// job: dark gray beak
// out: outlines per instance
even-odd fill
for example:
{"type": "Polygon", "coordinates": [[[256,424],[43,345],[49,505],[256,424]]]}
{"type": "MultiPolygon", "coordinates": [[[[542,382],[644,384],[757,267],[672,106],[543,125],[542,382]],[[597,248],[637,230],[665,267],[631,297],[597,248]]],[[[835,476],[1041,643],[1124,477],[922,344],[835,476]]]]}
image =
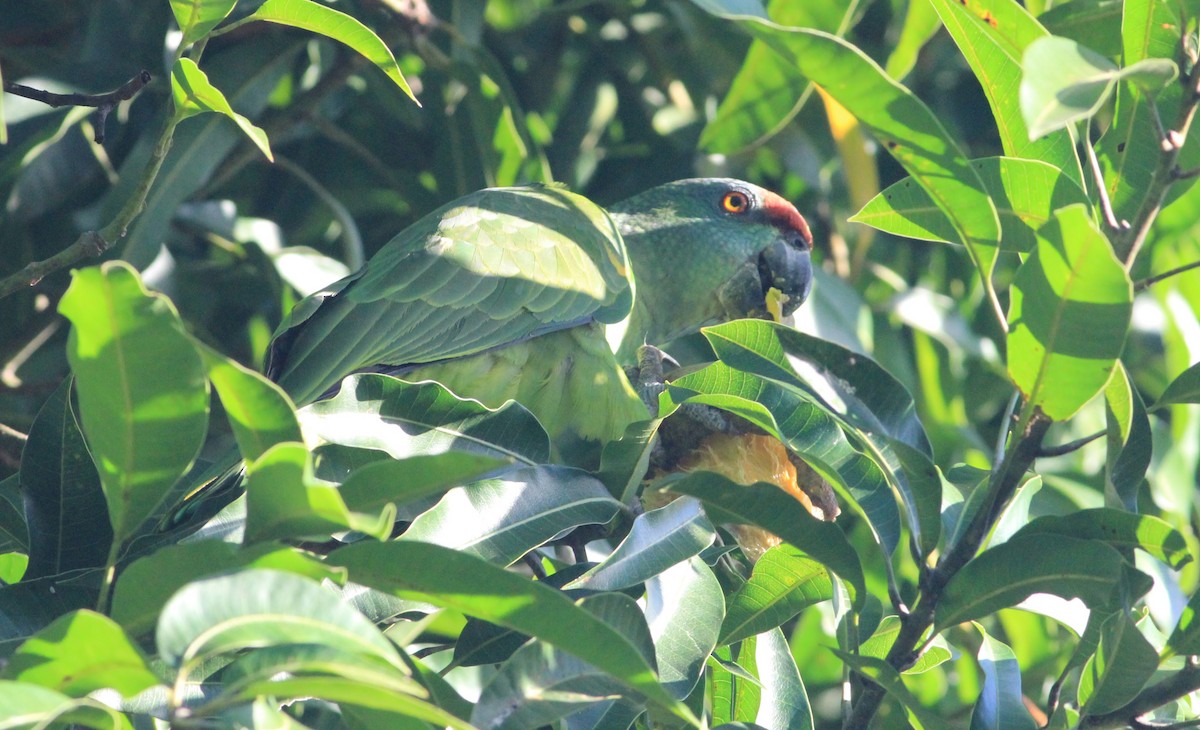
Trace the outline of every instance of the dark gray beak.
{"type": "Polygon", "coordinates": [[[808,297],[812,288],[813,277],[810,253],[807,243],[797,234],[794,240],[780,240],[763,250],[758,259],[759,275],[764,298],[772,287],[777,289],[787,297],[783,306],[783,315],[787,316],[794,312],[808,297]]]}

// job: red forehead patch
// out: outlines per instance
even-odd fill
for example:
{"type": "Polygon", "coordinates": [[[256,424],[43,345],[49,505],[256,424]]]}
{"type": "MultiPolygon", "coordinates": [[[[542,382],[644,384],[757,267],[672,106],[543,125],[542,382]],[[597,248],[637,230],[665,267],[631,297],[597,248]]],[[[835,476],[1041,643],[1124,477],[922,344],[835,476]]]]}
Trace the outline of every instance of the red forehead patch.
{"type": "Polygon", "coordinates": [[[776,226],[799,232],[811,250],[813,241],[811,231],[805,219],[793,205],[781,196],[771,191],[764,191],[762,204],[767,218],[776,226]]]}

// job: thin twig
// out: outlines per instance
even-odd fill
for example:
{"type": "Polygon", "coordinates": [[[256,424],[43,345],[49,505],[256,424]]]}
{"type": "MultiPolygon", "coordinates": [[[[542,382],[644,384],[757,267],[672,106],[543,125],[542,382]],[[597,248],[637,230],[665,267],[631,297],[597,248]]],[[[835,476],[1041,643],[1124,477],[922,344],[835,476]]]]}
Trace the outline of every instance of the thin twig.
{"type": "Polygon", "coordinates": [[[34,100],[55,108],[63,106],[81,106],[97,108],[94,141],[101,144],[104,142],[106,121],[109,114],[119,103],[132,99],[153,79],[148,70],[142,70],[130,80],[115,90],[104,94],[54,93],[8,81],[4,82],[4,91],[15,95],[34,100]]]}
{"type": "Polygon", "coordinates": [[[1106,431],[1099,431],[1076,440],[1058,446],[1044,447],[1038,451],[1038,457],[1053,457],[1066,455],[1076,451],[1099,438],[1105,435],[1106,431]]]}
{"type": "Polygon", "coordinates": [[[2,423],[0,423],[0,436],[5,436],[18,441],[28,441],[28,435],[2,423]]]}
{"type": "Polygon", "coordinates": [[[1149,287],[1166,279],[1193,269],[1200,268],[1200,261],[1195,261],[1147,278],[1136,282],[1134,287],[1136,292],[1141,292],[1149,287]]]}
{"type": "Polygon", "coordinates": [[[82,260],[102,255],[111,247],[111,243],[94,230],[82,233],[73,244],[48,259],[30,263],[15,273],[0,281],[0,299],[27,287],[35,286],[47,275],[56,271],[73,265],[82,260]]]}
{"type": "Polygon", "coordinates": [[[1091,142],[1090,128],[1092,123],[1089,117],[1086,133],[1083,140],[1083,144],[1095,181],[1095,185],[1105,219],[1110,228],[1116,231],[1123,231],[1130,228],[1129,222],[1124,220],[1118,221],[1114,211],[1104,183],[1103,174],[1091,142]]]}

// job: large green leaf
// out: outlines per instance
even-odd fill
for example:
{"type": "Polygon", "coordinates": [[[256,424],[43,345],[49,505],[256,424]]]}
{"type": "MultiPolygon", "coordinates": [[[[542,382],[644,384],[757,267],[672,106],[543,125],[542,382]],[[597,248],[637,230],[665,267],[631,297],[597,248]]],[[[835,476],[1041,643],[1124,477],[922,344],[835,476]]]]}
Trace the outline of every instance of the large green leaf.
{"type": "MultiPolygon", "coordinates": [[[[990,157],[973,160],[972,164],[995,202],[1001,226],[1000,248],[1005,251],[1029,252],[1036,247],[1036,230],[1052,218],[1053,211],[1075,203],[1088,203],[1087,196],[1074,180],[1057,168],[1042,161],[1007,157],[990,157]]],[[[907,177],[886,188],[849,219],[899,236],[945,243],[958,243],[954,228],[926,191],[907,177]]]]}
{"type": "Polygon", "coordinates": [[[1192,595],[1180,616],[1178,623],[1168,638],[1164,657],[1174,655],[1191,655],[1200,653],[1200,608],[1200,590],[1192,595]]]}
{"type": "MultiPolygon", "coordinates": [[[[21,552],[28,554],[30,547],[30,534],[24,512],[24,500],[20,483],[20,472],[0,481],[0,554],[21,552]]],[[[93,475],[93,493],[96,505],[103,504],[103,493],[99,486],[98,479],[93,475]]],[[[99,524],[110,530],[106,520],[98,520],[99,524]]],[[[76,426],[77,437],[82,444],[82,437],[76,426]]],[[[89,458],[85,463],[95,472],[89,458]]]]}
{"type": "Polygon", "coordinates": [[[814,727],[812,713],[806,690],[794,659],[782,632],[778,627],[758,636],[755,645],[755,658],[761,690],[758,711],[753,722],[758,726],[770,730],[810,730],[814,727]]]}
{"type": "Polygon", "coordinates": [[[850,435],[870,457],[900,495],[908,513],[910,527],[924,551],[932,550],[939,540],[940,483],[932,463],[932,449],[916,411],[915,402],[903,384],[872,359],[831,342],[777,324],[758,320],[742,320],[704,329],[704,333],[721,361],[736,369],[761,376],[805,392],[837,416],[850,435]]]}
{"type": "Polygon", "coordinates": [[[254,13],[251,18],[300,28],[329,37],[348,46],[366,58],[381,70],[407,95],[415,101],[415,96],[400,70],[391,51],[373,31],[351,16],[309,0],[267,0],[254,13]]]}
{"type": "MultiPolygon", "coordinates": [[[[503,664],[483,689],[471,715],[472,724],[478,727],[520,729],[546,726],[588,705],[620,693],[624,689],[618,680],[580,659],[551,645],[539,642],[532,642],[524,646],[503,664]]],[[[603,594],[581,599],[579,606],[615,630],[628,637],[634,645],[649,650],[653,645],[645,619],[632,599],[620,594],[603,594]]]]}
{"type": "Polygon", "coordinates": [[[1068,419],[1105,387],[1124,345],[1132,311],[1132,285],[1124,268],[1114,255],[1106,237],[1094,226],[1086,206],[1074,205],[1055,212],[1055,219],[1038,231],[1038,247],[1018,270],[1012,288],[1009,314],[1008,373],[1030,403],[1055,421],[1068,419]]]}
{"type": "Polygon", "coordinates": [[[312,441],[378,449],[396,458],[458,450],[478,453],[503,459],[514,459],[530,465],[545,463],[550,459],[549,439],[535,417],[515,401],[493,411],[474,400],[460,398],[436,382],[409,383],[386,375],[362,374],[346,377],[337,396],[300,409],[298,416],[306,437],[312,441]]]}
{"type": "Polygon", "coordinates": [[[591,590],[617,590],[642,583],[661,573],[668,568],[698,554],[715,541],[716,532],[701,510],[698,501],[683,498],[675,500],[663,507],[648,511],[636,517],[628,534],[605,560],[565,587],[570,588],[585,588],[591,590]]]}
{"type": "Polygon", "coordinates": [[[623,506],[613,498],[603,484],[586,472],[568,467],[547,465],[513,470],[498,477],[451,489],[436,506],[415,519],[400,539],[438,544],[503,565],[511,564],[533,549],[581,525],[606,524],[621,512],[623,506]]]}
{"type": "Polygon", "coordinates": [[[782,625],[808,606],[831,598],[833,594],[832,583],[825,568],[796,548],[786,543],[770,549],[757,561],[749,580],[729,598],[720,638],[722,644],[732,643],[782,625]]]}
{"type": "Polygon", "coordinates": [[[1060,130],[1080,120],[1093,117],[1111,94],[1116,83],[1124,79],[1137,83],[1154,95],[1179,74],[1174,62],[1164,58],[1147,58],[1120,69],[1102,56],[1070,39],[1048,36],[1028,44],[1021,63],[1025,70],[1020,86],[1020,108],[1032,139],[1060,130]]]}
{"type": "Polygon", "coordinates": [[[1037,16],[1037,20],[1053,35],[1070,38],[1113,60],[1120,59],[1122,42],[1121,34],[1123,2],[1111,0],[1073,0],[1066,3],[1055,3],[1053,7],[1037,16]]]}
{"type": "Polygon", "coordinates": [[[536,637],[600,668],[639,692],[656,705],[692,723],[696,722],[691,712],[669,694],[657,680],[653,669],[628,639],[574,604],[560,592],[509,572],[476,557],[428,543],[403,541],[387,543],[359,543],[342,548],[330,555],[329,563],[348,568],[353,581],[390,593],[432,602],[536,637]]]}
{"type": "Polygon", "coordinates": [[[1183,372],[1173,380],[1155,403],[1152,409],[1156,410],[1169,405],[1184,403],[1200,403],[1200,362],[1197,362],[1183,372]]]}
{"type": "Polygon", "coordinates": [[[942,26],[931,0],[910,0],[906,9],[899,37],[887,60],[885,67],[888,75],[897,80],[903,80],[915,67],[921,50],[942,26]]]}
{"type": "Polygon", "coordinates": [[[1042,516],[1030,522],[1019,531],[1017,535],[1046,534],[1057,534],[1079,539],[1099,540],[1122,550],[1140,548],[1177,571],[1193,559],[1184,536],[1167,522],[1151,515],[1142,515],[1112,508],[1095,508],[1080,510],[1063,516],[1042,516]]]}
{"type": "Polygon", "coordinates": [[[650,627],[660,680],[667,692],[681,700],[689,696],[700,681],[708,658],[717,644],[721,622],[725,612],[725,603],[720,582],[705,562],[694,556],[663,571],[646,583],[645,616],[650,627]]]}
{"type": "Polygon", "coordinates": [[[71,286],[59,304],[60,311],[73,323],[67,351],[75,377],[83,430],[103,484],[115,540],[122,541],[156,510],[171,485],[189,469],[202,443],[208,420],[208,392],[203,365],[169,300],[146,290],[134,270],[122,262],[109,262],[105,265],[76,271],[71,286]]]}
{"type": "Polygon", "coordinates": [[[33,683],[59,691],[73,697],[82,697],[98,689],[111,688],[125,697],[131,697],[160,682],[137,647],[117,624],[103,615],[84,610],[64,615],[18,647],[0,674],[2,678],[33,683]]]}
{"type": "Polygon", "coordinates": [[[311,554],[275,543],[261,543],[243,549],[233,543],[214,540],[201,540],[168,546],[129,564],[119,575],[113,598],[111,616],[130,634],[141,637],[152,631],[163,607],[175,592],[197,579],[242,567],[265,568],[299,574],[317,580],[328,580],[338,583],[345,583],[345,570],[326,566],[311,554]]]}
{"type": "Polygon", "coordinates": [[[335,486],[318,481],[313,475],[310,454],[302,443],[283,442],[269,448],[262,456],[246,465],[246,488],[247,516],[244,537],[246,544],[267,540],[310,537],[322,539],[335,532],[354,530],[384,540],[390,535],[396,513],[394,505],[385,505],[378,514],[367,514],[350,511],[335,486]]]}
{"type": "Polygon", "coordinates": [[[175,64],[171,71],[172,91],[175,107],[174,118],[178,121],[206,112],[216,112],[229,118],[242,130],[269,160],[273,159],[266,133],[244,116],[234,111],[223,93],[210,82],[206,74],[190,58],[180,58],[175,64]]]}
{"type": "Polygon", "coordinates": [[[1109,617],[1101,627],[1099,645],[1096,652],[1085,665],[1079,682],[1079,700],[1085,715],[1096,715],[1115,711],[1134,699],[1154,674],[1158,664],[1158,653],[1142,634],[1128,612],[1122,611],[1109,617]]]}
{"type": "Polygon", "coordinates": [[[1054,534],[1029,534],[1016,536],[1006,542],[987,550],[965,565],[947,584],[936,610],[936,626],[943,628],[988,615],[1002,608],[1014,606],[1035,593],[1048,593],[1065,598],[1079,598],[1091,608],[1119,605],[1122,582],[1127,582],[1131,597],[1141,596],[1150,588],[1150,578],[1132,568],[1114,548],[1095,540],[1085,540],[1054,534]]]}
{"type": "Polygon", "coordinates": [[[163,608],[157,627],[156,642],[160,655],[167,664],[185,672],[199,667],[209,658],[254,647],[313,644],[330,646],[357,654],[361,660],[409,672],[393,646],[370,621],[316,581],[295,574],[263,569],[251,569],[231,574],[192,582],[176,593],[163,608]]]}
{"type": "Polygon", "coordinates": [[[44,403],[33,423],[23,450],[19,478],[28,536],[13,533],[14,542],[27,539],[28,566],[24,578],[28,580],[55,575],[71,570],[103,565],[111,544],[113,533],[107,515],[104,492],[71,405],[72,378],[66,378],[44,403]]]}
{"type": "Polygon", "coordinates": [[[170,0],[170,6],[182,34],[180,43],[186,46],[202,38],[232,12],[238,0],[170,0]]]}
{"type": "MultiPolygon", "coordinates": [[[[341,485],[339,491],[347,506],[352,510],[363,512],[379,509],[390,502],[399,506],[441,493],[448,489],[477,479],[482,475],[508,465],[508,461],[478,454],[451,451],[438,454],[412,456],[402,459],[383,458],[354,469],[341,485]]],[[[331,448],[347,449],[337,445],[330,445],[325,452],[331,448]]],[[[317,456],[319,473],[321,452],[317,456]]]]}
{"type": "Polygon", "coordinates": [[[715,363],[699,371],[682,377],[671,384],[669,394],[674,401],[715,407],[737,415],[780,439],[793,452],[799,455],[818,473],[836,487],[864,513],[881,548],[889,555],[898,547],[901,532],[900,515],[891,488],[879,466],[851,445],[833,417],[821,407],[797,391],[731,368],[723,363],[715,363]]]}
{"type": "Polygon", "coordinates": [[[0,680],[0,727],[4,730],[49,727],[68,727],[72,724],[103,730],[132,730],[133,726],[125,715],[91,698],[75,699],[54,690],[30,683],[0,680]]]}
{"type": "MultiPolygon", "coordinates": [[[[732,154],[761,144],[780,131],[792,120],[811,95],[813,85],[796,66],[760,39],[751,43],[743,62],[714,116],[702,130],[699,146],[708,152],[732,154]]],[[[773,0],[768,9],[770,17],[781,26],[811,28],[838,35],[845,32],[859,4],[857,0],[842,0],[830,3],[800,3],[787,0],[773,0]]]]}
{"type": "Polygon", "coordinates": [[[802,550],[847,582],[856,606],[862,606],[866,596],[862,567],[857,554],[840,528],[835,524],[818,520],[793,498],[775,486],[761,483],[749,486],[739,485],[718,474],[700,471],[691,473],[669,484],[671,490],[699,498],[716,511],[713,519],[743,522],[762,527],[802,550]]]}
{"type": "Polygon", "coordinates": [[[888,77],[884,71],[860,50],[831,34],[813,30],[782,27],[766,18],[756,3],[739,3],[716,0],[694,0],[702,9],[736,22],[754,37],[763,40],[850,112],[888,149],[947,215],[959,238],[966,246],[989,291],[1000,230],[995,209],[983,185],[954,140],[948,134],[935,114],[905,87],[888,77]]]}
{"type": "Polygon", "coordinates": [[[1031,135],[1022,116],[1019,100],[1021,84],[1022,55],[1031,43],[1049,34],[1020,4],[1005,0],[976,0],[967,5],[955,0],[931,0],[982,87],[991,109],[1005,154],[1009,157],[1043,161],[1061,172],[1078,185],[1083,178],[1072,132],[1064,129],[1047,135],[1031,135]]]}

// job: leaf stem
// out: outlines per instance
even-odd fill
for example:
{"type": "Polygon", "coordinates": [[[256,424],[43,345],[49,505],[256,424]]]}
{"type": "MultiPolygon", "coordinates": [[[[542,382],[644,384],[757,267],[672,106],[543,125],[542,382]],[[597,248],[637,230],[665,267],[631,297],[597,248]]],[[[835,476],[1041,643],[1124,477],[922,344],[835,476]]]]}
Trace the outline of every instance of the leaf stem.
{"type": "Polygon", "coordinates": [[[1135,292],[1140,292],[1166,279],[1200,267],[1200,261],[1195,261],[1169,270],[1165,272],[1144,279],[1135,283],[1135,292]]]}
{"type": "Polygon", "coordinates": [[[1124,220],[1117,221],[1104,181],[1103,175],[1091,141],[1090,129],[1091,125],[1091,118],[1089,117],[1083,143],[1095,181],[1095,187],[1105,220],[1109,227],[1116,231],[1123,231],[1130,228],[1129,222],[1124,220]]]}
{"type": "Polygon", "coordinates": [[[1122,231],[1113,242],[1115,254],[1124,262],[1126,270],[1131,269],[1139,251],[1144,243],[1172,184],[1179,179],[1178,160],[1200,102],[1200,73],[1194,68],[1187,82],[1177,121],[1173,129],[1166,132],[1162,139],[1163,152],[1153,173],[1148,189],[1129,229],[1122,231]]]}

